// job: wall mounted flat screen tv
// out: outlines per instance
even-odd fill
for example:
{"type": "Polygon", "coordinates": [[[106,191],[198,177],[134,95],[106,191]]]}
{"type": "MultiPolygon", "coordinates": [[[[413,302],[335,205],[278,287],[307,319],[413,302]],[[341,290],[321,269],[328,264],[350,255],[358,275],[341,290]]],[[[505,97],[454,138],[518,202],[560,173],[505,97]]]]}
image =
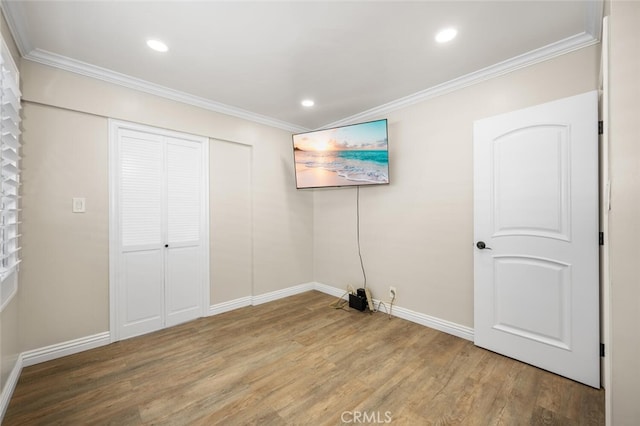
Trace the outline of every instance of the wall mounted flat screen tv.
{"type": "Polygon", "coordinates": [[[388,138],[387,119],[374,121],[303,133],[293,135],[296,185],[297,189],[389,184],[388,138]]]}

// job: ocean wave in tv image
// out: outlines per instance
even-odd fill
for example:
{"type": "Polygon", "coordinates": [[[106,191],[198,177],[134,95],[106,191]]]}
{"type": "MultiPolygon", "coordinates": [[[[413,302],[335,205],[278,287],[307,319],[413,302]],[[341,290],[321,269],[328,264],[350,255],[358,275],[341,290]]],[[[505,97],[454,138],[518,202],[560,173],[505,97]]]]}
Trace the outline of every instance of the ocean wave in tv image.
{"type": "Polygon", "coordinates": [[[389,183],[388,170],[388,152],[384,150],[350,150],[348,151],[296,152],[296,162],[310,168],[320,168],[335,173],[339,176],[350,181],[366,183],[389,183]]]}

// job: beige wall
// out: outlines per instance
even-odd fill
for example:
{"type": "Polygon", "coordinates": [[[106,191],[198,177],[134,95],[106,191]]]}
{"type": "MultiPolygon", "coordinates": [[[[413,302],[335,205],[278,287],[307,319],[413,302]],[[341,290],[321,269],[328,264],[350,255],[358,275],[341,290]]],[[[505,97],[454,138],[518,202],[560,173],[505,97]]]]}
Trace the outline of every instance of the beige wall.
{"type": "Polygon", "coordinates": [[[20,282],[20,325],[23,349],[32,349],[105,331],[109,329],[108,302],[108,133],[107,120],[99,117],[23,102],[22,191],[22,264],[20,282]],[[87,213],[74,215],[71,210],[71,197],[86,197],[87,213]]]}
{"type": "Polygon", "coordinates": [[[640,425],[640,331],[640,104],[640,2],[614,1],[610,5],[610,162],[611,174],[610,251],[612,338],[609,354],[612,358],[612,387],[609,391],[612,399],[612,419],[614,425],[640,425]]]}
{"type": "Polygon", "coordinates": [[[252,147],[249,145],[213,140],[210,149],[210,165],[211,169],[210,194],[211,235],[213,236],[210,249],[211,281],[214,285],[211,290],[211,304],[238,299],[252,294],[253,271],[252,266],[252,194],[251,190],[252,178],[252,147]]]}
{"type": "MultiPolygon", "coordinates": [[[[15,365],[20,352],[19,341],[18,316],[18,298],[14,297],[12,301],[8,304],[0,315],[0,389],[3,389],[8,377],[15,365]]],[[[0,13],[0,31],[2,38],[12,54],[15,63],[19,66],[19,54],[4,17],[4,13],[0,13]]],[[[13,280],[17,279],[15,274],[6,279],[13,280]]]]}
{"type": "MultiPolygon", "coordinates": [[[[368,282],[374,297],[386,299],[390,285],[397,287],[397,304],[408,309],[473,328],[473,147],[472,142],[473,120],[596,89],[599,69],[599,46],[592,46],[494,79],[393,112],[389,114],[390,186],[361,188],[361,241],[368,282]]],[[[357,288],[363,285],[356,247],[355,189],[316,191],[314,213],[314,252],[316,281],[340,287],[350,284],[357,288]]]]}
{"type": "MultiPolygon", "coordinates": [[[[22,68],[24,98],[23,257],[19,295],[0,316],[1,381],[3,386],[18,354],[18,320],[21,326],[22,351],[108,330],[107,116],[211,137],[212,304],[255,294],[260,294],[314,279],[334,286],[362,285],[355,241],[355,190],[295,191],[291,173],[289,137],[287,132],[177,103],[25,61],[22,68]],[[87,196],[87,214],[70,214],[71,196],[87,196]],[[233,175],[233,185],[224,185],[227,176],[233,175]]],[[[398,288],[398,305],[467,326],[473,327],[472,232],[472,122],[477,119],[597,88],[598,47],[591,47],[389,114],[392,184],[387,187],[364,188],[361,193],[362,251],[372,292],[382,298],[391,284],[398,288]]],[[[640,379],[640,245],[640,138],[639,41],[640,3],[613,0],[611,7],[611,174],[612,181],[611,244],[613,385],[613,421],[617,425],[640,423],[640,407],[637,403],[640,379]]],[[[18,54],[2,16],[0,30],[14,56],[18,54]]]]}
{"type": "Polygon", "coordinates": [[[109,329],[108,264],[108,117],[211,137],[211,297],[212,303],[218,303],[252,295],[268,293],[312,280],[312,194],[296,191],[293,179],[291,140],[288,132],[164,99],[27,61],[22,61],[23,95],[23,259],[19,318],[23,350],[29,350],[105,331],[109,329]],[[71,198],[75,197],[87,197],[87,214],[71,214],[71,198]],[[224,252],[251,257],[231,264],[224,252]]]}
{"type": "MultiPolygon", "coordinates": [[[[1,315],[2,385],[17,350],[18,315],[24,351],[108,330],[107,116],[211,137],[212,304],[250,295],[272,291],[314,279],[334,286],[362,285],[355,241],[355,190],[296,191],[291,170],[289,133],[24,61],[22,67],[24,99],[23,258],[19,303],[15,300],[1,315]],[[87,196],[87,214],[70,214],[71,196],[87,196]],[[233,172],[233,185],[224,185],[224,177],[233,172]]],[[[469,327],[473,327],[472,233],[472,122],[477,119],[597,88],[598,47],[591,47],[389,114],[392,185],[361,190],[362,251],[373,296],[383,297],[391,284],[398,288],[398,305],[469,327]]],[[[636,402],[640,380],[640,317],[640,229],[640,148],[638,75],[640,5],[633,2],[614,1],[611,8],[611,175],[612,179],[611,248],[612,304],[613,410],[614,425],[640,423],[640,408],[636,402]]],[[[4,18],[0,22],[3,38],[10,38],[4,18]]],[[[15,55],[15,44],[7,44],[15,55]]]]}

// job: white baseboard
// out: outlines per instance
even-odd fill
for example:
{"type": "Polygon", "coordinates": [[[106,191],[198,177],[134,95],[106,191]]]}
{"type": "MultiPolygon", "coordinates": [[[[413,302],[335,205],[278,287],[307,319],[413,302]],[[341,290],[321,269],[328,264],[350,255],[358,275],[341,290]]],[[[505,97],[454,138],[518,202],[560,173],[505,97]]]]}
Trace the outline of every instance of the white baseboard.
{"type": "Polygon", "coordinates": [[[16,360],[16,362],[8,377],[6,382],[2,389],[2,392],[0,396],[0,422],[1,424],[5,414],[18,381],[23,367],[23,358],[22,354],[19,354],[16,360]]]}
{"type": "Polygon", "coordinates": [[[316,283],[310,282],[256,296],[248,296],[212,305],[210,305],[208,312],[208,316],[216,315],[219,314],[243,307],[259,305],[294,295],[309,291],[314,290],[316,283]]]}
{"type": "Polygon", "coordinates": [[[109,331],[60,343],[37,349],[24,352],[18,355],[16,362],[3,388],[0,397],[0,424],[3,419],[16,386],[23,368],[40,363],[91,349],[111,343],[110,335],[109,331]]]}
{"type": "MultiPolygon", "coordinates": [[[[309,282],[256,296],[249,296],[209,306],[208,315],[215,315],[248,306],[266,303],[308,291],[315,290],[337,297],[347,298],[345,290],[317,282],[309,282]]],[[[21,367],[26,367],[108,344],[110,343],[110,332],[104,332],[21,353],[19,358],[21,367]]],[[[394,305],[392,315],[404,319],[460,337],[469,340],[473,340],[474,329],[394,305]]],[[[377,304],[380,301],[373,299],[377,304]]]]}
{"type": "Polygon", "coordinates": [[[308,291],[314,290],[314,283],[310,282],[279,290],[252,297],[252,305],[258,305],[301,293],[308,291]]]}
{"type": "Polygon", "coordinates": [[[27,351],[21,354],[24,368],[26,367],[80,352],[109,344],[111,340],[109,331],[76,339],[33,350],[27,351]]]}
{"type": "Polygon", "coordinates": [[[209,307],[208,316],[216,315],[227,312],[247,306],[251,306],[252,302],[252,297],[250,296],[237,299],[212,305],[209,307]]]}
{"type": "MultiPolygon", "coordinates": [[[[11,374],[19,375],[21,368],[91,349],[111,343],[109,331],[60,343],[37,349],[24,352],[20,355],[17,362],[18,370],[14,369],[11,374]]],[[[209,306],[208,315],[215,315],[248,306],[266,303],[308,291],[315,290],[337,297],[347,298],[345,290],[317,282],[309,282],[256,296],[249,296],[209,306]]],[[[472,328],[397,306],[393,306],[392,315],[413,322],[469,340],[473,340],[474,332],[472,328]]],[[[3,388],[3,396],[7,387],[3,388]]],[[[373,299],[377,304],[380,301],[373,299]]]]}
{"type": "Polygon", "coordinates": [[[391,314],[394,316],[431,328],[459,337],[470,341],[474,341],[474,332],[473,328],[462,325],[414,311],[405,308],[393,306],[391,314]]]}
{"type": "Polygon", "coordinates": [[[321,292],[327,294],[340,298],[340,297],[348,301],[348,293],[346,289],[341,289],[321,283],[315,282],[312,284],[314,285],[313,289],[321,292]]]}
{"type": "MultiPolygon", "coordinates": [[[[412,322],[438,330],[473,342],[474,336],[474,332],[473,328],[465,326],[404,308],[397,306],[393,306],[392,311],[392,315],[412,322]]],[[[324,284],[315,282],[313,289],[338,297],[344,296],[346,290],[337,288],[324,284]]],[[[380,301],[374,298],[375,305],[379,304],[380,301]]]]}
{"type": "MultiPolygon", "coordinates": [[[[317,282],[306,283],[256,296],[249,296],[231,301],[213,305],[209,308],[209,314],[212,315],[251,305],[258,305],[308,291],[315,290],[337,297],[341,297],[348,300],[346,289],[342,289],[321,283],[317,282]]],[[[398,306],[392,307],[392,315],[412,322],[438,330],[473,342],[474,336],[474,332],[473,328],[465,326],[398,306]]],[[[375,304],[379,304],[379,300],[374,299],[375,304]]]]}

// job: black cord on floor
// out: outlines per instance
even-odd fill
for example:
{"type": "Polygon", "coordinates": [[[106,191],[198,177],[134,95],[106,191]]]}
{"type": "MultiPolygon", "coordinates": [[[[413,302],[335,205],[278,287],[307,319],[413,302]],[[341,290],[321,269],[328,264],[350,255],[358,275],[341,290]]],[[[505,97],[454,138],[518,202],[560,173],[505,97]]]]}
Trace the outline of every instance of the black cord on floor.
{"type": "Polygon", "coordinates": [[[367,280],[361,252],[360,237],[360,190],[359,192],[360,187],[356,185],[357,193],[357,209],[356,213],[357,219],[357,241],[358,253],[364,281],[363,288],[366,288],[367,284],[367,280]]]}

